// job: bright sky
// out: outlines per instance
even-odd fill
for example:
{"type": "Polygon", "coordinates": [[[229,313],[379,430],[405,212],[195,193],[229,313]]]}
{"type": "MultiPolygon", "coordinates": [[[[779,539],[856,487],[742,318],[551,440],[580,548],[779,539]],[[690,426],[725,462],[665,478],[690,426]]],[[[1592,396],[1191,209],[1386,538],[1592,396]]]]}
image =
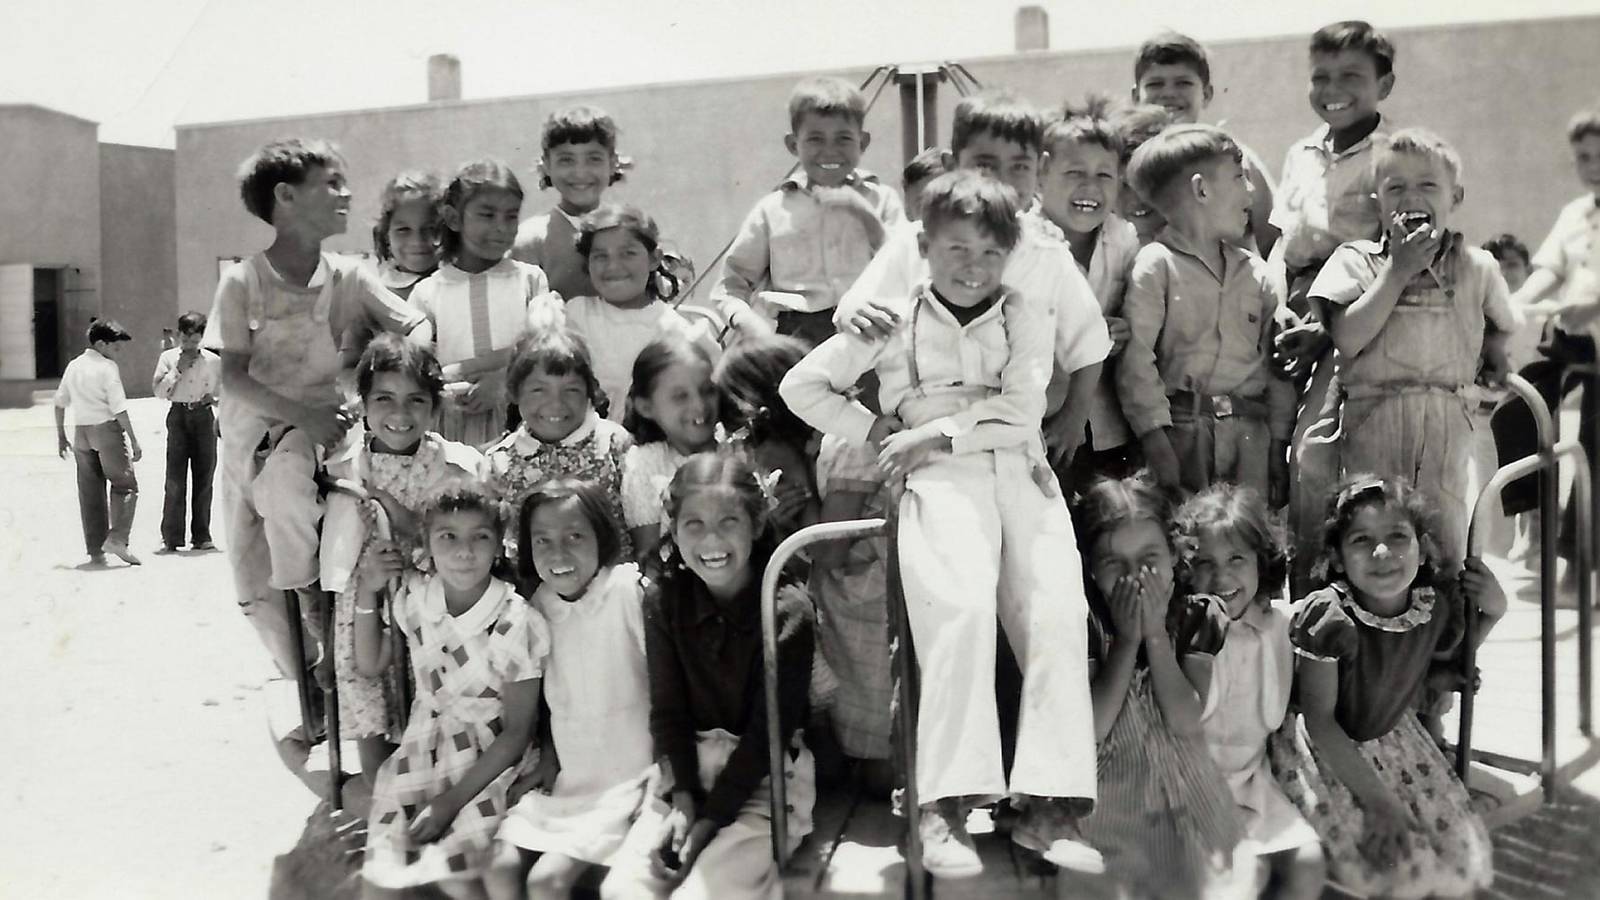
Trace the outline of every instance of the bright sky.
{"type": "MultiPolygon", "coordinates": [[[[465,99],[546,93],[607,86],[1001,55],[1014,50],[1014,3],[986,0],[374,0],[5,0],[0,19],[0,102],[36,103],[100,122],[103,141],[171,147],[176,124],[420,103],[426,99],[425,58],[440,51],[461,58],[465,99]]],[[[1164,24],[1206,41],[1305,33],[1336,19],[1366,18],[1385,28],[1459,21],[1594,14],[1594,0],[1233,0],[1037,0],[1050,14],[1051,50],[1130,46],[1164,24]],[[1085,9],[1115,11],[1115,15],[1081,15],[1085,9]]]]}

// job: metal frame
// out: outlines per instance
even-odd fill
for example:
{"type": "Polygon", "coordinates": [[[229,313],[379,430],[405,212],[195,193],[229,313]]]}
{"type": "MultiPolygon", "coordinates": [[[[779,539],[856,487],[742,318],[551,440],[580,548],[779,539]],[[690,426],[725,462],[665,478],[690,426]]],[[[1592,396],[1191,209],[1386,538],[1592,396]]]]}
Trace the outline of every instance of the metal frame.
{"type": "MultiPolygon", "coordinates": [[[[1593,664],[1592,641],[1593,613],[1592,603],[1581,602],[1578,613],[1579,629],[1579,723],[1581,732],[1586,736],[1593,737],[1592,705],[1593,681],[1593,664]]],[[[1588,459],[1589,467],[1590,502],[1579,509],[1588,509],[1591,540],[1588,544],[1591,562],[1600,568],[1600,453],[1596,453],[1588,459]]],[[[1592,409],[1600,414],[1600,397],[1592,393],[1600,390],[1600,365],[1588,364],[1569,364],[1564,368],[1559,388],[1564,393],[1568,381],[1575,377],[1585,378],[1583,404],[1593,404],[1592,409]]],[[[1552,422],[1555,435],[1559,436],[1560,427],[1559,416],[1552,415],[1552,422]]],[[[1591,427],[1600,430],[1600,416],[1595,416],[1591,427]]],[[[1584,570],[1586,583],[1596,570],[1592,568],[1584,570]]],[[[1600,446],[1594,439],[1600,439],[1600,435],[1591,435],[1591,443],[1600,446]]]]}
{"type": "MultiPolygon", "coordinates": [[[[315,719],[312,707],[312,691],[316,690],[315,679],[308,661],[305,643],[305,624],[297,590],[284,590],[287,616],[293,630],[292,648],[297,671],[296,686],[302,718],[302,729],[308,749],[315,745],[314,735],[315,719]]],[[[329,801],[334,812],[343,810],[342,787],[343,779],[337,685],[336,681],[323,690],[324,707],[323,712],[328,761],[330,788],[329,801]]],[[[321,614],[325,653],[333,653],[334,603],[330,596],[321,614]]]]}

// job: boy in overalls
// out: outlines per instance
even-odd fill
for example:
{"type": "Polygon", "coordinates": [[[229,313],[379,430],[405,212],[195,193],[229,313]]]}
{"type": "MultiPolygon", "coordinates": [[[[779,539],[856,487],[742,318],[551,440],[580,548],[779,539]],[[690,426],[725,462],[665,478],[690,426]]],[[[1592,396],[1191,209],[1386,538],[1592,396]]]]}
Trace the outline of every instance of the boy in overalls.
{"type": "Polygon", "coordinates": [[[350,197],[339,152],[327,142],[293,139],[266,144],[241,166],[240,191],[246,210],[274,227],[276,238],[269,248],[229,268],[220,279],[203,345],[221,353],[223,392],[218,415],[223,442],[222,509],[227,551],[241,605],[283,673],[298,680],[293,646],[294,624],[288,620],[283,591],[297,590],[309,622],[317,623],[322,594],[317,587],[318,524],[322,510],[314,477],[319,460],[342,439],[352,419],[341,407],[339,338],[350,328],[410,333],[416,341],[431,338],[425,318],[383,287],[374,274],[320,250],[323,239],[346,231],[350,197]]]}

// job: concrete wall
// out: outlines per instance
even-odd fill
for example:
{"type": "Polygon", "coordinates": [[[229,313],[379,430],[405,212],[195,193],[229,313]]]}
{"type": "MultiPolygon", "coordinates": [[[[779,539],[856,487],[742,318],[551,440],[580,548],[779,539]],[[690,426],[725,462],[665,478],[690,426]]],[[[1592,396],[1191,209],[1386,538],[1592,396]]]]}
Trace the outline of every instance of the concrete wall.
{"type": "MultiPolygon", "coordinates": [[[[761,78],[635,87],[560,96],[508,98],[258,121],[185,126],[177,130],[177,242],[180,309],[208,309],[217,278],[217,258],[242,255],[267,246],[271,231],[242,210],[234,178],[237,165],[258,145],[278,136],[323,136],[341,143],[349,159],[356,198],[349,233],[328,243],[333,250],[369,250],[369,228],[383,182],[403,168],[432,167],[447,175],[466,158],[495,155],[513,164],[531,192],[539,124],[552,109],[578,102],[597,104],[612,113],[622,129],[621,150],[635,159],[636,169],[613,196],[642,205],[704,269],[757,197],[774,185],[793,161],[780,142],[787,129],[785,103],[796,74],[761,78]]],[[[1568,19],[1437,27],[1396,31],[1398,84],[1385,112],[1396,122],[1428,125],[1456,143],[1466,161],[1467,200],[1458,223],[1474,241],[1508,228],[1532,245],[1542,237],[1560,204],[1577,191],[1562,130],[1572,110],[1598,102],[1589,69],[1600,38],[1600,16],[1568,19]]],[[[1219,44],[1211,47],[1217,95],[1209,115],[1228,124],[1276,170],[1289,144],[1320,124],[1306,105],[1306,35],[1219,44]]],[[[1130,48],[1091,52],[1042,52],[968,61],[967,67],[985,86],[1010,85],[1043,105],[1095,89],[1125,94],[1132,80],[1130,48]]],[[[898,184],[901,136],[897,88],[884,89],[867,122],[874,139],[863,164],[898,184]]],[[[956,93],[946,84],[939,93],[940,134],[947,135],[956,93]]],[[[553,204],[553,194],[530,194],[524,215],[553,204]]],[[[859,83],[869,70],[853,69],[835,73],[859,83]]]]}
{"type": "Polygon", "coordinates": [[[175,239],[174,150],[102,143],[100,153],[102,307],[106,316],[116,319],[134,335],[132,347],[121,356],[125,388],[130,396],[148,396],[163,328],[173,328],[178,314],[175,239]]]}

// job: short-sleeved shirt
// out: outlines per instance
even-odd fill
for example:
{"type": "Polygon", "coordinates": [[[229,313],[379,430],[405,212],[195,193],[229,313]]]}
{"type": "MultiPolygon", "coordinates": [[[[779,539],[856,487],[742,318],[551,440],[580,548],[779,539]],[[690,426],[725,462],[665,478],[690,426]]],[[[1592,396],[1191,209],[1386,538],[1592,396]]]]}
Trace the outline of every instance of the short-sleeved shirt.
{"type": "Polygon", "coordinates": [[[1362,239],[1376,239],[1382,231],[1377,203],[1373,154],[1374,142],[1385,133],[1381,124],[1376,131],[1340,152],[1333,152],[1330,129],[1327,124],[1289,148],[1269,222],[1282,232],[1285,264],[1291,272],[1321,263],[1342,243],[1362,239]]]}
{"type": "Polygon", "coordinates": [[[71,409],[75,426],[82,427],[105,423],[126,411],[127,403],[117,363],[91,347],[84,350],[80,356],[68,363],[54,396],[54,405],[58,408],[71,409]]]}
{"type": "Polygon", "coordinates": [[[434,326],[436,351],[440,363],[444,365],[475,359],[513,346],[527,333],[531,306],[537,303],[554,303],[545,274],[539,267],[505,257],[484,272],[468,273],[450,263],[443,264],[435,273],[416,285],[409,298],[410,305],[425,315],[434,326]]]}
{"type": "MultiPolygon", "coordinates": [[[[1600,197],[1592,193],[1576,198],[1563,207],[1549,233],[1530,261],[1534,267],[1545,269],[1562,278],[1562,297],[1577,300],[1593,300],[1600,292],[1600,197]]],[[[1600,321],[1590,326],[1590,333],[1600,337],[1600,321]]]]}
{"type": "Polygon", "coordinates": [[[595,290],[588,272],[587,259],[578,252],[576,245],[579,232],[576,219],[556,207],[548,212],[525,220],[519,227],[512,254],[513,259],[539,267],[547,276],[550,288],[566,299],[594,294],[595,290]]]}
{"type": "Polygon", "coordinates": [[[1319,661],[1337,662],[1339,674],[1335,718],[1351,739],[1360,743],[1383,736],[1393,729],[1402,716],[1414,711],[1430,670],[1437,661],[1447,661],[1459,648],[1464,632],[1461,595],[1452,582],[1413,587],[1407,609],[1394,616],[1379,616],[1361,607],[1348,583],[1338,582],[1314,592],[1296,604],[1290,622],[1290,641],[1298,655],[1319,661]]]}

